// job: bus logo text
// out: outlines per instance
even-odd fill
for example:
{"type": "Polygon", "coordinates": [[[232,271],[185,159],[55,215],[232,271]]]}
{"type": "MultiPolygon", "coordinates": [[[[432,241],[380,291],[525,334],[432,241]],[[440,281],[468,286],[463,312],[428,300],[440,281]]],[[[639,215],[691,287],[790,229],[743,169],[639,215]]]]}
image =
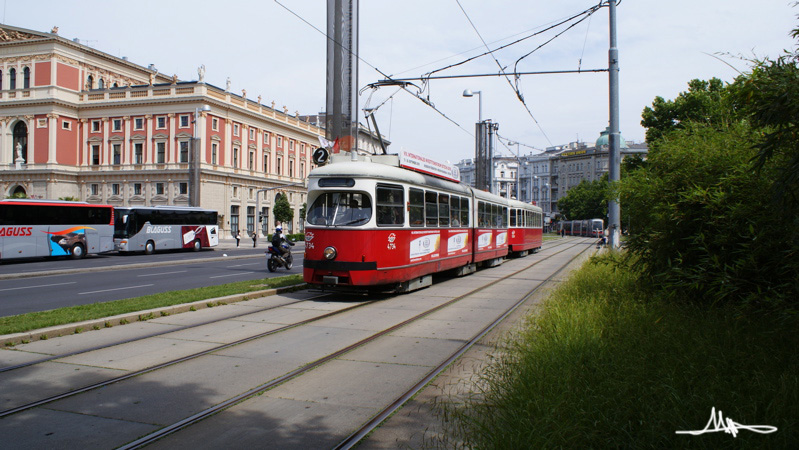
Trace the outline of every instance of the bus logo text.
{"type": "Polygon", "coordinates": [[[32,236],[32,227],[0,227],[0,236],[32,236]]]}
{"type": "Polygon", "coordinates": [[[171,233],[171,226],[148,226],[146,230],[147,233],[160,234],[164,234],[171,233]]]}

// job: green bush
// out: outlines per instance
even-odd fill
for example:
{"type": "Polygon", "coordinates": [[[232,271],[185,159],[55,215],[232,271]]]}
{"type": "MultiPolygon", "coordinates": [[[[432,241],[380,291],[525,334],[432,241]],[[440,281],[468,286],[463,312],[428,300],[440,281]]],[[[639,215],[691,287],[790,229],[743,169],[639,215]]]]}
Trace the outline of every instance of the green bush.
{"type": "Polygon", "coordinates": [[[645,167],[630,174],[621,184],[620,197],[630,219],[631,234],[627,243],[630,255],[636,259],[646,282],[677,298],[712,303],[741,303],[772,307],[788,301],[795,302],[797,264],[794,255],[796,245],[785,241],[785,236],[794,226],[768,198],[773,170],[754,171],[750,162],[757,154],[752,145],[756,135],[744,122],[722,129],[692,122],[683,130],[672,132],[650,150],[648,162],[645,167]]]}

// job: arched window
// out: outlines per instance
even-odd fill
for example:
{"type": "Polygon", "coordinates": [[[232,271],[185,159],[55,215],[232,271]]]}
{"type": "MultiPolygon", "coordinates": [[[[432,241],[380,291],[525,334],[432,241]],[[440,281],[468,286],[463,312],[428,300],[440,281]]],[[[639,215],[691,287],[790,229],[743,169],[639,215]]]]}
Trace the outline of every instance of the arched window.
{"type": "Polygon", "coordinates": [[[98,81],[98,89],[104,89],[104,81],[101,77],[98,81]]]}
{"type": "Polygon", "coordinates": [[[26,66],[23,70],[23,88],[25,89],[29,89],[30,87],[30,68],[26,66]]]}
{"type": "Polygon", "coordinates": [[[93,76],[89,75],[87,78],[87,90],[89,90],[93,89],[93,82],[94,84],[93,76]]]}
{"type": "Polygon", "coordinates": [[[9,88],[12,89],[16,89],[16,69],[12,67],[9,71],[9,77],[10,83],[9,88]]]}

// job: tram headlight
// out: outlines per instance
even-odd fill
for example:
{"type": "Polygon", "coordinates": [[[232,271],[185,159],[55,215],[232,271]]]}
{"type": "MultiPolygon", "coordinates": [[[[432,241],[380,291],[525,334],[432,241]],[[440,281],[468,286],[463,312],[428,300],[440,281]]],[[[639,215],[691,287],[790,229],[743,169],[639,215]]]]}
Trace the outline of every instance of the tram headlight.
{"type": "Polygon", "coordinates": [[[324,257],[329,260],[333,260],[337,255],[337,251],[335,247],[329,246],[331,247],[326,247],[323,252],[324,257]]]}

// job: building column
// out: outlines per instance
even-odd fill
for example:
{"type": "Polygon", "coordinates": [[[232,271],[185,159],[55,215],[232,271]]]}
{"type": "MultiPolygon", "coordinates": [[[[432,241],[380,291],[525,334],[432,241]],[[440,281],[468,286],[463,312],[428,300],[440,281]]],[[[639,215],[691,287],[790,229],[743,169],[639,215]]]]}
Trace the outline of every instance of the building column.
{"type": "Polygon", "coordinates": [[[13,150],[9,156],[8,149],[12,147],[13,145],[9,139],[13,139],[10,135],[9,137],[8,124],[9,118],[3,116],[0,120],[0,165],[4,166],[13,162],[13,150]]]}
{"type": "Polygon", "coordinates": [[[133,160],[132,155],[132,148],[130,140],[131,136],[131,120],[130,116],[124,116],[123,119],[124,134],[124,138],[122,152],[122,160],[121,162],[123,166],[131,164],[133,160]]]}
{"type": "MultiPolygon", "coordinates": [[[[25,162],[29,167],[35,163],[34,157],[35,151],[35,117],[31,115],[27,115],[23,117],[27,123],[28,129],[27,157],[25,162]]],[[[18,79],[19,77],[19,69],[18,71],[18,79]]],[[[13,129],[12,131],[12,137],[13,135],[13,129]]]]}
{"type": "Polygon", "coordinates": [[[225,151],[224,166],[227,168],[232,168],[232,120],[228,119],[224,119],[225,121],[225,130],[224,153],[225,151]]]}
{"type": "MultiPolygon", "coordinates": [[[[145,115],[146,125],[146,140],[144,143],[143,156],[143,160],[142,164],[150,164],[155,161],[153,153],[154,151],[154,146],[152,141],[153,137],[153,115],[145,115]]],[[[148,201],[147,205],[150,205],[148,196],[147,201],[148,201]]]]}
{"type": "Polygon", "coordinates": [[[47,164],[57,164],[57,141],[58,119],[58,115],[53,113],[47,115],[48,119],[49,142],[48,143],[48,157],[47,164]]]}
{"type": "Polygon", "coordinates": [[[83,167],[87,166],[88,158],[88,131],[89,127],[88,124],[88,120],[84,118],[79,120],[81,139],[80,144],[78,149],[80,158],[78,165],[79,167],[83,167]]]}
{"type": "Polygon", "coordinates": [[[178,153],[178,146],[176,141],[175,132],[175,113],[170,113],[167,115],[168,119],[169,135],[167,145],[167,153],[166,164],[179,162],[178,153]]]}
{"type": "MultiPolygon", "coordinates": [[[[110,152],[110,147],[108,142],[109,138],[109,121],[108,117],[101,118],[102,122],[102,133],[103,131],[102,140],[101,151],[100,166],[102,166],[110,164],[111,160],[108,153],[110,152]]],[[[103,198],[105,202],[106,195],[104,191],[103,198]]]]}

